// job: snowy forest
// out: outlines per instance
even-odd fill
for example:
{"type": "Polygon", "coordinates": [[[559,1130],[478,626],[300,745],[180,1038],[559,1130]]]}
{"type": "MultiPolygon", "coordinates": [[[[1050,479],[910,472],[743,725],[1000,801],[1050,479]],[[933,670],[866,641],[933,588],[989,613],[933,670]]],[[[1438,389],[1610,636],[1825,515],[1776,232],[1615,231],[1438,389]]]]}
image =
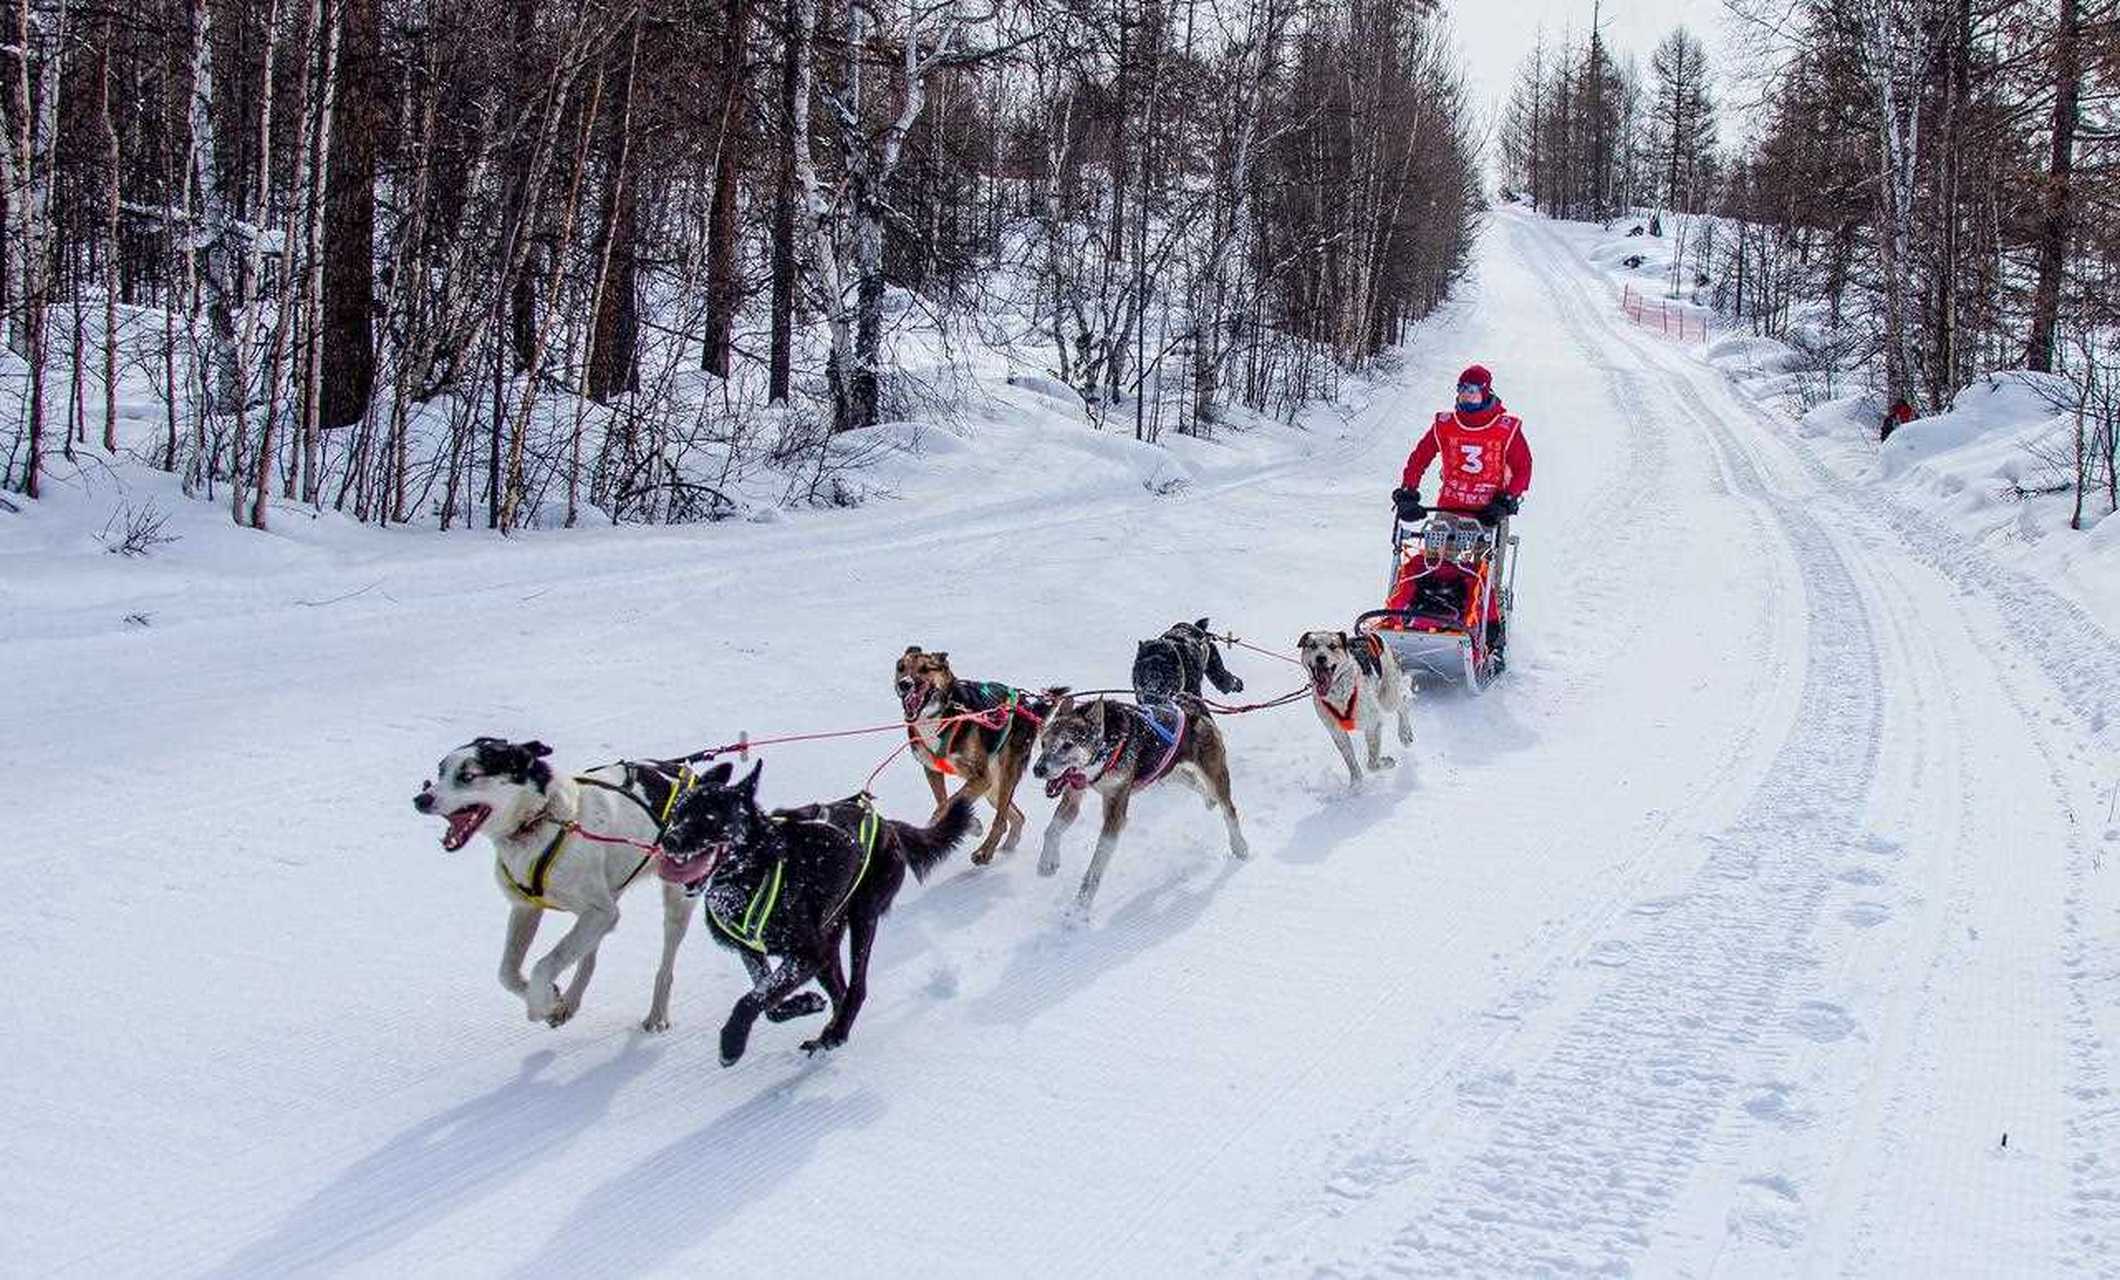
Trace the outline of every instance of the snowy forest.
{"type": "Polygon", "coordinates": [[[1986,370],[2016,368],[2067,375],[2088,420],[2064,469],[2108,488],[2116,484],[2113,326],[2120,320],[2120,183],[2113,144],[2120,139],[2120,29],[2113,4],[2070,0],[1805,0],[1793,5],[1737,0],[1731,23],[1746,65],[1715,68],[1696,34],[1676,29],[1640,64],[1591,30],[1542,42],[1520,70],[1497,138],[1509,188],[1554,217],[1606,220],[1636,209],[1657,211],[1658,231],[1675,239],[1670,282],[1755,332],[1791,343],[1823,374],[1852,372],[1886,403],[1903,400],[1917,413],[1936,411],[1986,370]],[[1757,120],[1749,135],[1726,146],[1717,121],[1730,111],[1757,120]]]}
{"type": "Polygon", "coordinates": [[[1209,431],[1234,407],[1284,416],[1369,362],[1443,298],[1468,259],[1479,199],[1477,133],[1433,4],[1415,0],[898,0],[874,5],[818,0],[9,0],[4,45],[5,328],[0,447],[6,488],[34,496],[52,460],[128,454],[183,478],[184,490],[262,528],[275,495],[371,521],[510,528],[587,519],[667,523],[728,514],[733,480],[760,467],[796,478],[798,501],[837,502],[835,437],[962,399],[961,353],[981,349],[1074,391],[1094,424],[1141,439],[1209,431]],[[127,383],[153,389],[154,413],[124,407],[127,383]]]}

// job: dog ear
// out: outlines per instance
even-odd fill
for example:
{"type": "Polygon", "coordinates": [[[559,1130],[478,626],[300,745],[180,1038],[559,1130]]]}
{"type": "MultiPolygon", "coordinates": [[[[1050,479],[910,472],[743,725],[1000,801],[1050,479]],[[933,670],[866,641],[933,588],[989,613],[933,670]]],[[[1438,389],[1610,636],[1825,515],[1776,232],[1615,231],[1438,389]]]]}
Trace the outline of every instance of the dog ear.
{"type": "Polygon", "coordinates": [[[533,740],[520,744],[521,748],[534,758],[543,758],[552,755],[552,748],[538,740],[533,740]]]}
{"type": "Polygon", "coordinates": [[[699,785],[718,789],[726,786],[733,773],[733,763],[723,762],[715,765],[698,778],[699,785]]]}
{"type": "Polygon", "coordinates": [[[1210,631],[1210,619],[1206,616],[1202,616],[1194,625],[1203,632],[1210,631]]]}
{"type": "Polygon", "coordinates": [[[742,791],[747,798],[755,799],[758,783],[763,767],[763,760],[756,762],[750,771],[737,786],[738,790],[742,791]]]}
{"type": "Polygon", "coordinates": [[[1339,642],[1344,649],[1352,646],[1347,632],[1343,631],[1335,632],[1339,642]]]}
{"type": "Polygon", "coordinates": [[[1088,718],[1097,731],[1101,734],[1106,730],[1106,711],[1108,704],[1104,699],[1098,698],[1092,703],[1088,718]]]}
{"type": "Polygon", "coordinates": [[[932,655],[935,662],[940,665],[948,666],[949,656],[946,651],[936,651],[932,655]]]}

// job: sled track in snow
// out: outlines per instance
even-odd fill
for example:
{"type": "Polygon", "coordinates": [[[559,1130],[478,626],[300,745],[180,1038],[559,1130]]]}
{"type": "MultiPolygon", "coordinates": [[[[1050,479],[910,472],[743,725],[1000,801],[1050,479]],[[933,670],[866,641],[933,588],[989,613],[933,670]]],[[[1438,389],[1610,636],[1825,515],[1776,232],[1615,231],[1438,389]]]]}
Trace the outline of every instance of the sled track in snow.
{"type": "MultiPolygon", "coordinates": [[[[1624,1269],[1649,1242],[1660,1212],[1675,1199],[1741,1080],[1739,1070],[1783,1007],[1782,990],[1792,962],[1801,955],[1830,883],[1827,858],[1814,833],[1857,830],[1876,763],[1880,710],[1874,641],[1849,569],[1834,552],[1816,557],[1806,578],[1808,650],[1797,722],[1738,821],[1716,835],[1690,889],[1671,899],[1640,903],[1634,910],[1655,916],[1610,987],[1573,1021],[1533,1076],[1498,1090],[1500,1118],[1487,1146],[1446,1180],[1443,1198],[1396,1235],[1373,1265],[1414,1274],[1624,1269]]],[[[1715,440],[1735,494],[1764,508],[1798,544],[1822,543],[1808,514],[1771,494],[1749,457],[1720,435],[1715,440]]],[[[1842,1038],[1852,1029],[1839,1007],[1821,1002],[1798,1008],[1799,1031],[1818,1039],[1842,1038]]],[[[1588,306],[1573,272],[1551,274],[1588,306]]],[[[1716,424],[1688,402],[1685,415],[1712,434],[1716,424]]]]}
{"type": "MultiPolygon", "coordinates": [[[[1814,584],[1825,587],[1826,618],[1851,603],[1860,621],[1860,601],[1842,594],[1852,583],[1841,546],[1877,543],[1936,572],[1967,598],[1994,606],[2005,651],[1984,653],[2000,696],[2027,730],[2065,841],[2060,960],[2068,991],[2065,1037],[2068,1197],[2055,1219],[2062,1235],[2057,1261],[2083,1273],[2120,1276],[2120,1159],[2120,1106],[2110,1082],[2110,1053],[2089,979],[2094,977],[2087,883],[2099,860],[2077,815],[2086,796],[2068,779],[2063,747],[2046,727],[2056,704],[2072,712],[2095,738],[2108,729],[2120,691],[2120,646],[2083,609],[2043,584],[1996,564],[1924,512],[1838,477],[1809,449],[1780,449],[1818,490],[1803,501],[1777,494],[1768,499],[1778,519],[1815,567],[1814,584]],[[1837,527],[1825,528],[1813,512],[1831,509],[1837,527]]],[[[1911,737],[1917,754],[1944,748],[1949,757],[1915,762],[1911,773],[1933,768],[1968,773],[1955,757],[1980,728],[1958,719],[1951,687],[1965,672],[1951,670],[1934,638],[1910,632],[1903,619],[1921,616],[1902,587],[1874,571],[1863,591],[1877,604],[1869,616],[1888,621],[1894,664],[1912,682],[1913,721],[1929,730],[1911,737]]],[[[1759,489],[1756,453],[1787,433],[1788,423],[1732,386],[1720,400],[1741,410],[1765,438],[1753,444],[1705,400],[1698,382],[1720,374],[1690,375],[1607,320],[1619,341],[1660,372],[1659,383],[1736,466],[1748,489],[1759,489]]],[[[1896,1093],[1871,1102],[1887,1116],[1842,1116],[1865,1135],[1846,1138],[1846,1163],[1858,1167],[1908,1143],[1895,1129],[1925,1102],[1896,1093]]],[[[1858,1225],[1824,1242],[1855,1250],[1858,1264],[1880,1231],[1916,1231],[1914,1223],[1876,1221],[1874,1181],[1862,1190],[1858,1225]]],[[[1784,1248],[1806,1238],[1803,1213],[1771,1200],[1795,1195],[1787,1181],[1768,1179],[1768,1230],[1784,1248]]],[[[1907,1015],[1926,1025],[1954,973],[1937,939],[1924,940],[1933,949],[1921,1004],[1907,1015]]],[[[1876,1046],[1866,1067],[1882,1087],[1889,1071],[1936,1070],[1932,1046],[1917,1044],[1918,1065],[1888,1059],[1905,1045],[1876,1046]]],[[[1526,228],[1579,267],[1555,273],[1580,295],[1592,270],[1573,247],[1544,231],[1526,228]]],[[[1961,799],[1960,825],[1992,814],[1993,795],[1961,799]]],[[[2026,1042],[2025,1088],[2039,1079],[2039,1046],[2026,1042]]],[[[1872,637],[1868,687],[1877,688],[1879,637],[1872,637]]],[[[1838,656],[1814,644],[1812,673],[1838,656]]],[[[1876,723],[1862,737],[1873,746],[1867,775],[1874,783],[1876,723]]],[[[1806,822],[1825,836],[1835,826],[1821,813],[1806,822]]],[[[1960,874],[1945,866],[1938,889],[1953,889],[1960,874]]],[[[1916,816],[1917,829],[1937,838],[1933,817],[1916,816]]],[[[1950,818],[1934,844],[1951,844],[1950,818]]],[[[1813,1212],[1856,1214],[1844,1204],[1813,1212]]]]}

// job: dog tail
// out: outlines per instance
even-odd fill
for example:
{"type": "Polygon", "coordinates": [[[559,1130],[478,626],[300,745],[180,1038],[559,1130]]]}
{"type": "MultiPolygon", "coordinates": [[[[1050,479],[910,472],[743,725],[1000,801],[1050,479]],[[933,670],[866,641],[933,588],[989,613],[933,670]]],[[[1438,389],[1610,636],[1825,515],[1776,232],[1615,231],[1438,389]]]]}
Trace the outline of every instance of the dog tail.
{"type": "Polygon", "coordinates": [[[932,825],[925,828],[914,827],[909,824],[894,824],[908,865],[917,879],[924,881],[928,873],[948,856],[970,833],[973,820],[973,800],[966,796],[958,796],[932,825]]]}

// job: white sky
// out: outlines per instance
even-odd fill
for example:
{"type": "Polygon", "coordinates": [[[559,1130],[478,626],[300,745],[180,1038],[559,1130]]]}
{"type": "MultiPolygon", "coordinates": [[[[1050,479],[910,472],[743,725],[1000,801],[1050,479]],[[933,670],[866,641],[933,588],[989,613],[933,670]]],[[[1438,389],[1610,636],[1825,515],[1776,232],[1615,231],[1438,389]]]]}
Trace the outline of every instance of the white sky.
{"type": "MultiPolygon", "coordinates": [[[[1470,88],[1486,122],[1496,118],[1511,89],[1518,64],[1529,54],[1542,23],[1550,45],[1558,40],[1565,28],[1572,28],[1578,43],[1589,30],[1593,0],[1445,0],[1444,7],[1466,59],[1470,88]]],[[[1711,72],[1719,77],[1730,70],[1723,0],[1603,0],[1599,21],[1614,58],[1632,56],[1645,73],[1652,48],[1675,26],[1685,24],[1706,44],[1711,72]]]]}

